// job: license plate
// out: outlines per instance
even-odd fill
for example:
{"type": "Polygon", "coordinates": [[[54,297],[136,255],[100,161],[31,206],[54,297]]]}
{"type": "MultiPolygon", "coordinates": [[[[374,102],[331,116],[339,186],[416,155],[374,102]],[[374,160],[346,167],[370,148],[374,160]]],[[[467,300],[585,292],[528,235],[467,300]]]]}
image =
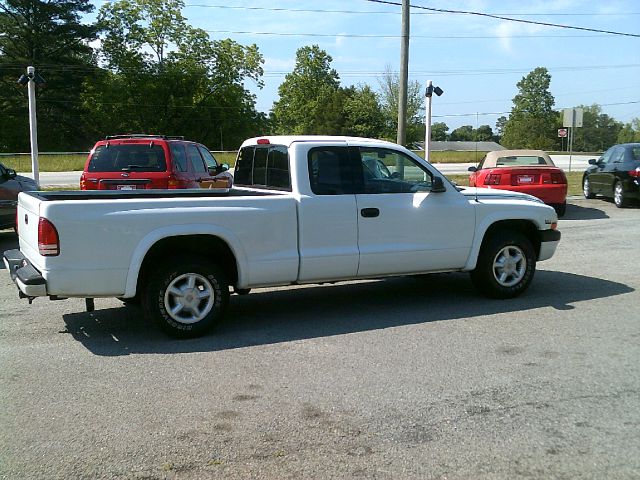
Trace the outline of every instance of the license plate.
{"type": "Polygon", "coordinates": [[[518,176],[518,182],[521,183],[532,183],[533,181],[533,176],[529,175],[522,175],[518,176]]]}
{"type": "Polygon", "coordinates": [[[136,188],[136,186],[134,185],[118,185],[117,188],[119,190],[135,190],[136,188]]]}

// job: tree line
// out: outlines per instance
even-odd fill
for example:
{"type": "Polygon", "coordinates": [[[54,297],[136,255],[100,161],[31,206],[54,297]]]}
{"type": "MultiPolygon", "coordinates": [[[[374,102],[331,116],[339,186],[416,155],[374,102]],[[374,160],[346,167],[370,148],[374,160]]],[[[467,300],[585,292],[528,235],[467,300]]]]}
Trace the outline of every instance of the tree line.
{"type": "MultiPolygon", "coordinates": [[[[46,151],[85,150],[104,135],[130,132],[176,135],[199,141],[214,149],[235,149],[247,137],[266,134],[332,134],[361,136],[396,140],[399,77],[388,66],[374,87],[367,84],[343,86],[329,54],[316,45],[301,47],[296,53],[296,64],[278,88],[279,97],[268,115],[256,110],[256,97],[244,86],[249,81],[261,88],[264,60],[257,45],[243,45],[230,39],[211,40],[206,31],[191,26],[182,14],[185,5],[182,0],[117,0],[105,3],[99,10],[95,24],[84,24],[81,17],[95,10],[88,0],[0,0],[0,152],[29,151],[27,91],[15,82],[28,65],[34,65],[47,84],[37,92],[40,149],[46,151]]],[[[451,131],[444,121],[432,125],[432,140],[500,141],[506,147],[557,150],[561,145],[556,133],[562,122],[549,88],[551,77],[544,67],[534,69],[518,83],[510,114],[499,118],[495,125],[462,126],[451,131]]],[[[640,141],[640,118],[625,124],[605,115],[598,105],[584,106],[584,127],[576,129],[574,149],[596,152],[618,142],[640,141]]],[[[424,99],[421,84],[411,80],[408,87],[407,145],[424,140],[424,99]]]]}

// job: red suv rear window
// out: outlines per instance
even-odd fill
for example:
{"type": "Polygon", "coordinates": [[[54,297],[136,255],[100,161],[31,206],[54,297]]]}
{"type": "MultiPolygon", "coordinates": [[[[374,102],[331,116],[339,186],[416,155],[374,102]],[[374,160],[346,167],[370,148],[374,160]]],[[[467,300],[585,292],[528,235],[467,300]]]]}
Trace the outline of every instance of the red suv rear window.
{"type": "Polygon", "coordinates": [[[164,149],[159,145],[151,145],[146,143],[142,144],[114,144],[98,146],[95,150],[89,161],[88,172],[115,172],[126,171],[149,172],[163,172],[167,170],[164,149]]]}

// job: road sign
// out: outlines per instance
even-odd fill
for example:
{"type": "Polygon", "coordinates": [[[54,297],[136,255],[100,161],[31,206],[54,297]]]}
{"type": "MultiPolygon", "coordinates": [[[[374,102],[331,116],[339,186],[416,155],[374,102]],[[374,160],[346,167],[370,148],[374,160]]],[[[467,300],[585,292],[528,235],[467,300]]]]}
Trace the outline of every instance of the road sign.
{"type": "Polygon", "coordinates": [[[568,129],[566,128],[562,128],[558,129],[558,137],[562,138],[566,138],[568,135],[568,129]]]}
{"type": "Polygon", "coordinates": [[[582,127],[583,123],[583,108],[567,108],[563,110],[563,127],[582,127]]]}

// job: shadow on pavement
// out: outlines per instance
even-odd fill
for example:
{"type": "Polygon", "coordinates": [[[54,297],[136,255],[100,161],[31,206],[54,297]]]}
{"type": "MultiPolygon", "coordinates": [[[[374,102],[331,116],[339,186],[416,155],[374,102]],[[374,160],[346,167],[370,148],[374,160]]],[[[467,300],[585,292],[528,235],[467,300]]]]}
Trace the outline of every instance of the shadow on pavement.
{"type": "Polygon", "coordinates": [[[451,320],[551,307],[560,310],[573,310],[573,303],[625,294],[635,290],[623,284],[591,277],[552,271],[538,271],[530,290],[521,297],[510,300],[491,300],[478,295],[466,274],[438,274],[421,277],[407,277],[330,286],[311,286],[271,291],[259,291],[243,297],[233,295],[225,321],[206,337],[189,340],[177,340],[167,337],[146,321],[139,308],[124,307],[63,315],[67,330],[60,333],[69,333],[95,355],[116,356],[134,354],[163,354],[216,351],[382,329],[399,326],[451,320]]]}
{"type": "Polygon", "coordinates": [[[570,203],[567,203],[566,211],[565,215],[560,218],[561,221],[570,220],[586,220],[605,219],[610,218],[604,211],[596,208],[586,207],[570,203]]]}
{"type": "MultiPolygon", "coordinates": [[[[0,257],[2,253],[7,250],[14,249],[18,248],[18,237],[16,233],[11,229],[5,230],[0,230],[0,257]]],[[[1,258],[0,259],[0,271],[5,269],[4,263],[1,258]]]]}

